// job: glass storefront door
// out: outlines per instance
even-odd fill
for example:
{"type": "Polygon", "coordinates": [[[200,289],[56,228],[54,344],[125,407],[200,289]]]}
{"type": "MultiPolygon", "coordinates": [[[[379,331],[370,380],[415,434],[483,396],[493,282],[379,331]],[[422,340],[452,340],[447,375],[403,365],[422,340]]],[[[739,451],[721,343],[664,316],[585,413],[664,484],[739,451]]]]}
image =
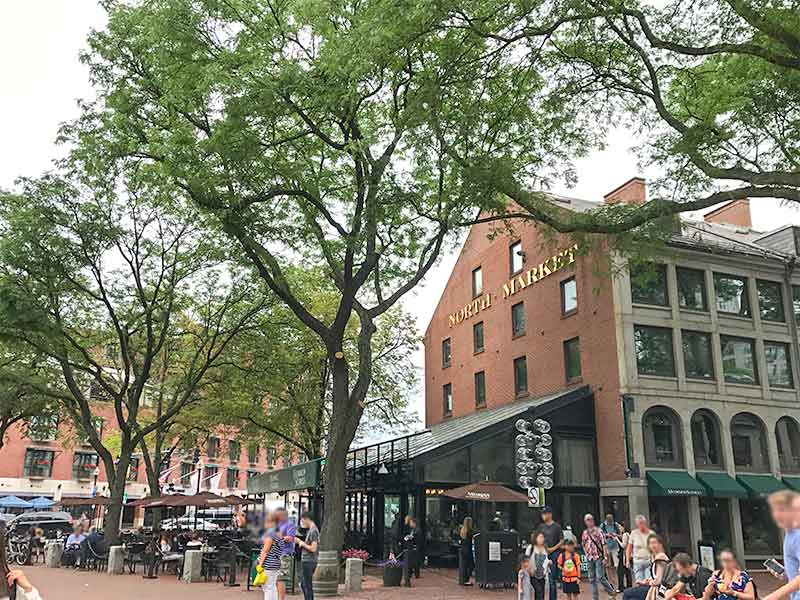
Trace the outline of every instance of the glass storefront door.
{"type": "Polygon", "coordinates": [[[663,536],[668,546],[667,551],[671,555],[681,552],[692,554],[688,517],[688,499],[684,497],[651,497],[649,504],[652,529],[663,536]]]}
{"type": "Polygon", "coordinates": [[[705,498],[700,498],[700,516],[703,541],[713,541],[718,551],[725,548],[732,548],[732,543],[731,528],[732,524],[730,514],[730,500],[723,498],[705,498]]]}
{"type": "Polygon", "coordinates": [[[739,499],[740,506],[741,524],[746,556],[765,557],[779,556],[781,552],[781,546],[779,534],[770,516],[768,507],[764,499],[739,499]]]}

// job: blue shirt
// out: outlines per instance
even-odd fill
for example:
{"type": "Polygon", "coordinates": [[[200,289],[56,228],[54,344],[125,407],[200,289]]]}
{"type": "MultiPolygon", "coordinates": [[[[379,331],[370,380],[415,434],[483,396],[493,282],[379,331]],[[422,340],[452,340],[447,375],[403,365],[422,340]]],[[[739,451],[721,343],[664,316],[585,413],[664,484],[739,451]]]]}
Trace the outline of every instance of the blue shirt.
{"type": "Polygon", "coordinates": [[[77,534],[71,533],[68,537],[66,541],[66,547],[79,546],[86,537],[83,533],[75,535],[77,534]]]}
{"type": "MultiPolygon", "coordinates": [[[[278,529],[281,536],[284,537],[296,537],[297,533],[297,526],[289,519],[280,524],[278,529]]],[[[285,542],[282,547],[281,551],[281,555],[293,555],[295,548],[295,541],[285,542]]]]}
{"type": "MultiPolygon", "coordinates": [[[[785,573],[788,581],[791,581],[800,574],[800,529],[792,529],[787,531],[784,540],[784,561],[785,573]]],[[[791,596],[792,600],[800,600],[800,592],[794,592],[791,596]]]]}

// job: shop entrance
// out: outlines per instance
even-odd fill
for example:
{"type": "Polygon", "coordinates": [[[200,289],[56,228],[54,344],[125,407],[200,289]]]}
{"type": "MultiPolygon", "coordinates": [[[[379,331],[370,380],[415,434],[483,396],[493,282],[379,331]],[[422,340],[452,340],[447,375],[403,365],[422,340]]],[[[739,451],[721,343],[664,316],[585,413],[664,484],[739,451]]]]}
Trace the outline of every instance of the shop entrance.
{"type": "Polygon", "coordinates": [[[689,529],[688,512],[688,499],[684,497],[651,497],[649,504],[651,527],[665,539],[670,557],[679,552],[685,552],[692,555],[691,541],[689,529]]]}

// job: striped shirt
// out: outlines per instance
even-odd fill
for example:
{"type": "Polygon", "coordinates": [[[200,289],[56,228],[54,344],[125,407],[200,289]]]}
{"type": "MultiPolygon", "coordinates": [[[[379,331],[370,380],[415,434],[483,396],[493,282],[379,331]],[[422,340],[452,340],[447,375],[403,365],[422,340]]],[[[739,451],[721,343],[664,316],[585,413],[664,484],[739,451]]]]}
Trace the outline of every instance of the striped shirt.
{"type": "Polygon", "coordinates": [[[273,542],[262,564],[265,571],[279,571],[281,567],[281,554],[284,546],[284,542],[278,531],[273,531],[268,533],[273,542]]]}

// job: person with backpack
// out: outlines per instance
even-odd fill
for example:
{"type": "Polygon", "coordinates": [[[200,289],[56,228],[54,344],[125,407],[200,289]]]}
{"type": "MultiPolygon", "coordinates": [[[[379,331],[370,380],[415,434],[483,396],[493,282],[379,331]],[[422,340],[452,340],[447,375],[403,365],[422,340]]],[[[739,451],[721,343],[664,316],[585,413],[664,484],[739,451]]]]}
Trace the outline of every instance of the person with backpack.
{"type": "Polygon", "coordinates": [[[564,540],[563,550],[559,553],[557,561],[558,568],[561,572],[562,590],[569,600],[575,600],[580,592],[579,583],[581,559],[575,549],[575,541],[571,539],[564,540]]]}
{"type": "Polygon", "coordinates": [[[604,533],[596,524],[592,514],[586,514],[584,518],[585,528],[581,536],[581,543],[587,565],[593,600],[599,600],[598,581],[606,591],[612,598],[616,593],[615,589],[610,583],[606,574],[606,567],[609,563],[608,556],[608,550],[604,533]]]}

